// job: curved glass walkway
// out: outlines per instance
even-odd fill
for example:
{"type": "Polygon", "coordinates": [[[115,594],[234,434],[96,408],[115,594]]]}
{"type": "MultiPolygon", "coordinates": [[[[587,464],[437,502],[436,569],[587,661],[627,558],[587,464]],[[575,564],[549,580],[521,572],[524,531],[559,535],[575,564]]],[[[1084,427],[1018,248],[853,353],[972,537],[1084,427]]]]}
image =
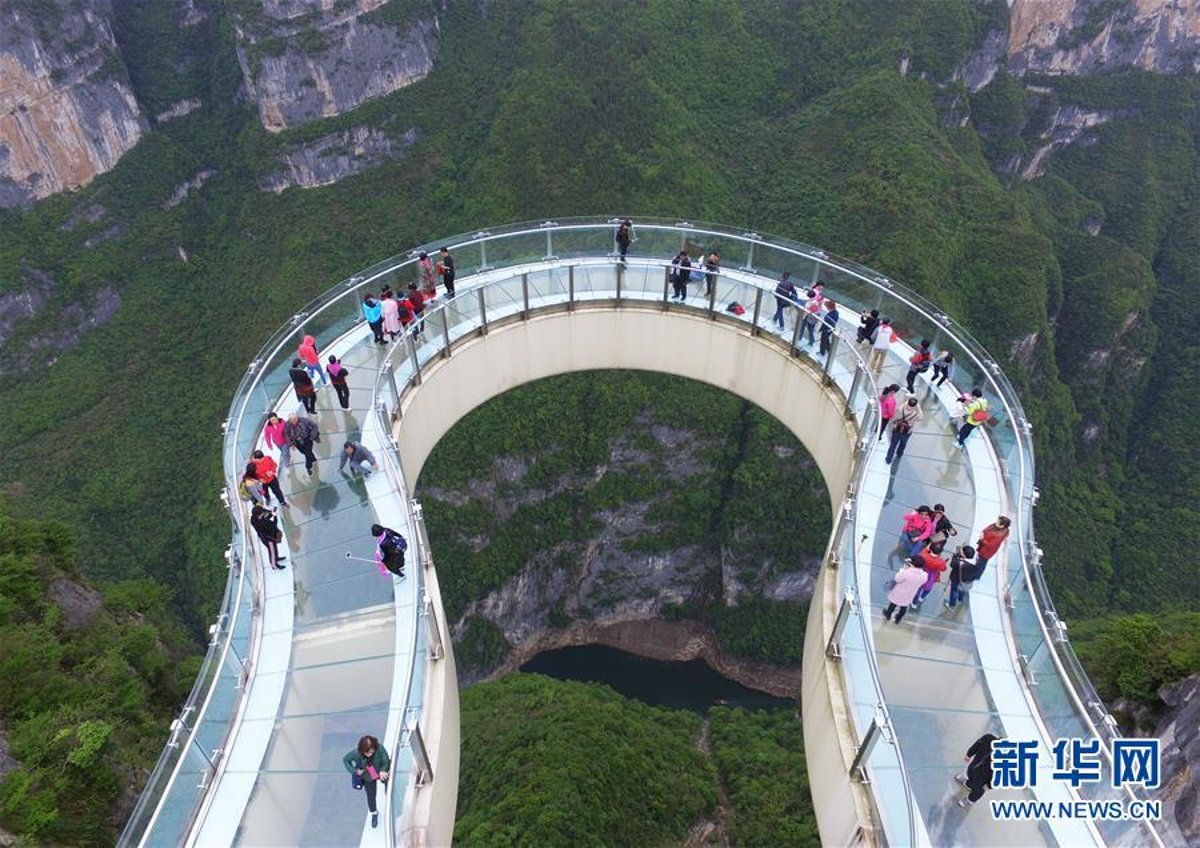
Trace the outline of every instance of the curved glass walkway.
{"type": "Polygon", "coordinates": [[[782,347],[837,388],[860,433],[854,477],[836,520],[826,566],[843,602],[828,653],[846,702],[872,819],[863,823],[863,840],[898,845],[1183,844],[1172,823],[1056,821],[1042,824],[993,821],[985,805],[962,811],[952,778],[967,747],[983,732],[1039,742],[1037,794],[994,790],[988,797],[1051,799],[1134,798],[1100,783],[1071,790],[1051,778],[1054,739],[1098,739],[1107,758],[1117,729],[1071,650],[1046,588],[1031,520],[1037,498],[1030,427],[1014,390],[980,344],[923,298],[876,272],[802,244],[709,225],[640,221],[626,264],[615,262],[612,220],[572,219],[460,236],[419,248],[431,253],[446,243],[456,259],[458,297],[428,309],[420,338],[407,334],[396,345],[375,346],[358,309],[363,294],[388,284],[400,292],[415,278],[417,249],[364,270],[315,300],[272,337],[243,378],[226,423],[224,466],[233,532],[226,594],[203,670],[121,839],[125,845],[224,844],[393,844],[420,830],[413,799],[436,781],[422,741],[431,669],[445,656],[433,600],[437,584],[417,505],[410,499],[392,433],[402,397],[421,386],[423,369],[497,326],[555,310],[636,309],[704,315],[759,343],[782,347]],[[303,335],[315,335],[324,358],[335,352],[351,372],[351,405],[342,411],[331,389],[321,390],[316,418],[322,431],[317,473],[309,477],[295,454],[282,479],[291,507],[283,511],[289,569],[266,571],[243,505],[230,497],[247,457],[259,445],[266,412],[296,408],[286,370],[303,335]],[[969,606],[952,612],[941,607],[941,586],[899,626],[883,624],[884,584],[898,566],[896,542],[904,511],[943,502],[959,533],[953,543],[971,543],[998,514],[1013,517],[1012,535],[972,594],[969,606]],[[902,460],[889,467],[883,462],[875,400],[880,386],[903,380],[912,346],[923,337],[956,355],[956,375],[940,390],[918,377],[917,392],[925,415],[902,460]],[[827,357],[805,342],[791,308],[781,333],[773,325],[775,282],[789,270],[801,288],[820,278],[842,317],[827,357]],[[351,793],[339,759],[364,732],[378,736],[395,758],[390,792],[380,792],[381,828],[370,829],[360,793],[351,793]],[[351,557],[371,557],[369,526],[375,521],[398,528],[410,539],[408,580],[396,581],[351,557]],[[667,265],[682,247],[692,256],[717,249],[723,259],[710,296],[694,281],[684,303],[671,302],[667,265]],[[859,310],[872,308],[891,319],[900,336],[878,377],[865,366],[868,349],[853,342],[859,310]],[[949,420],[959,389],[983,386],[993,418],[961,451],[954,446],[949,420]],[[339,475],[336,458],[345,439],[362,440],[381,459],[382,470],[364,483],[339,475]],[[733,301],[746,307],[740,316],[725,311],[733,301]]]}

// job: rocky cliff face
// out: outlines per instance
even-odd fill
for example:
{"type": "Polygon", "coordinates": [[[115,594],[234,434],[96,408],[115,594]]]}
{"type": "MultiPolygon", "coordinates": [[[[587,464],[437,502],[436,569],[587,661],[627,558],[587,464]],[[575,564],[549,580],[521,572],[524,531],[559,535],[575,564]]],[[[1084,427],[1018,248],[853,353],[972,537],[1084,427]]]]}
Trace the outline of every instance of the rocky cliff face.
{"type": "Polygon", "coordinates": [[[0,207],[22,206],[55,193],[85,185],[97,175],[108,170],[141,138],[147,127],[118,54],[111,26],[111,8],[106,0],[45,0],[37,3],[17,1],[0,5],[0,207]]]}
{"type": "Polygon", "coordinates": [[[394,140],[384,131],[366,126],[361,126],[323,136],[312,142],[287,147],[279,158],[282,168],[260,179],[260,188],[277,193],[291,187],[311,188],[334,183],[343,178],[387,161],[398,160],[417,139],[417,131],[411,128],[398,140],[394,140]]]}
{"type": "Polygon", "coordinates": [[[1200,674],[1196,674],[1173,686],[1166,688],[1159,693],[1168,709],[1153,734],[1161,739],[1162,779],[1157,795],[1164,803],[1164,818],[1174,817],[1188,846],[1200,844],[1200,800],[1197,796],[1197,786],[1200,776],[1200,674]]]}
{"type": "Polygon", "coordinates": [[[1010,70],[1019,73],[1027,71],[1056,74],[1083,74],[1131,67],[1165,73],[1194,72],[1200,68],[1200,11],[1197,0],[1010,0],[1010,21],[1007,42],[1007,59],[1010,70]]]}
{"type": "Polygon", "coordinates": [[[439,25],[435,16],[413,17],[388,0],[355,0],[349,3],[330,0],[262,0],[260,8],[246,8],[234,14],[239,59],[248,91],[257,104],[263,127],[273,132],[342,113],[424,78],[432,70],[438,47],[439,25]]]}

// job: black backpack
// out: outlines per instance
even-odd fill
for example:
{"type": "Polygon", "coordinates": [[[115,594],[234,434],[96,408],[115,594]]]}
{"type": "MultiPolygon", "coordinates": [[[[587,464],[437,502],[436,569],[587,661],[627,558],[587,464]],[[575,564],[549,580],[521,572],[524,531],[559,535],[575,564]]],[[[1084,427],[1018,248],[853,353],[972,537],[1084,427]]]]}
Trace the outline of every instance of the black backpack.
{"type": "Polygon", "coordinates": [[[959,560],[961,582],[972,582],[980,578],[984,570],[984,566],[981,566],[976,560],[964,561],[960,555],[956,554],[954,558],[959,560]]]}

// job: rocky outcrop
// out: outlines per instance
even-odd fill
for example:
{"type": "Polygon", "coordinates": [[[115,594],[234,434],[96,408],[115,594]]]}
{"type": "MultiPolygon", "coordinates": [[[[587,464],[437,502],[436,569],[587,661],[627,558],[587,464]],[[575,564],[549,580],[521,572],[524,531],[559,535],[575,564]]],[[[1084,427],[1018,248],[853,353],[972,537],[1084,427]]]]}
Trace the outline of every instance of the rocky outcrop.
{"type": "Polygon", "coordinates": [[[202,105],[200,100],[195,98],[185,98],[174,103],[169,107],[155,116],[155,123],[160,125],[176,118],[185,116],[196,110],[202,105]]]}
{"type": "Polygon", "coordinates": [[[200,171],[192,178],[176,187],[164,203],[164,208],[173,208],[183,202],[192,192],[197,190],[216,174],[215,170],[206,168],[200,171]]]}
{"type": "Polygon", "coordinates": [[[1187,845],[1200,845],[1200,800],[1197,796],[1197,786],[1200,781],[1200,674],[1196,674],[1159,692],[1161,698],[1168,708],[1153,734],[1161,740],[1162,768],[1161,785],[1156,795],[1164,802],[1164,818],[1173,818],[1180,829],[1187,845]]]}
{"type": "Polygon", "coordinates": [[[95,292],[87,302],[74,301],[59,308],[54,298],[57,282],[50,274],[28,267],[21,267],[19,273],[24,284],[23,288],[0,296],[0,349],[5,353],[0,359],[0,373],[20,373],[34,366],[53,365],[62,351],[77,346],[85,333],[104,325],[115,315],[121,304],[120,294],[108,285],[95,292]],[[57,315],[48,327],[39,333],[14,336],[20,324],[35,319],[46,320],[46,314],[57,315]]]}
{"type": "Polygon", "coordinates": [[[418,138],[416,129],[410,129],[396,141],[382,130],[361,126],[341,132],[325,135],[310,143],[290,146],[280,155],[279,160],[284,167],[259,180],[261,190],[278,193],[292,187],[310,188],[332,184],[346,177],[385,162],[400,159],[418,138]]]}
{"type": "Polygon", "coordinates": [[[1056,109],[1047,127],[1039,135],[1039,146],[1027,157],[1021,160],[1019,167],[1020,179],[1028,181],[1044,174],[1050,156],[1054,151],[1081,140],[1085,143],[1096,137],[1091,130],[1118,117],[1129,114],[1125,111],[1111,110],[1089,110],[1073,105],[1066,105],[1056,109]]]}
{"type": "Polygon", "coordinates": [[[319,118],[336,116],[370,100],[379,98],[425,77],[433,67],[439,43],[439,25],[436,17],[411,18],[395,0],[356,0],[350,3],[335,3],[330,0],[261,0],[261,14],[234,13],[238,56],[247,89],[257,104],[263,127],[275,133],[319,118]]]}
{"type": "Polygon", "coordinates": [[[0,5],[0,207],[22,206],[55,193],[82,186],[109,169],[141,138],[147,127],[134,96],[111,29],[111,10],[106,0],[43,0],[37,3],[16,1],[0,5]]]}

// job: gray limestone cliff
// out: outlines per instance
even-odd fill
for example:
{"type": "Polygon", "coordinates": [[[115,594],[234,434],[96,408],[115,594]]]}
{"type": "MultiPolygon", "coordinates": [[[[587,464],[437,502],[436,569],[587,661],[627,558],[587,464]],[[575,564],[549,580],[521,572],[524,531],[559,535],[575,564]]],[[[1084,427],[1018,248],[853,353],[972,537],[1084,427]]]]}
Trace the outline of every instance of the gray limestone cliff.
{"type": "Polygon", "coordinates": [[[0,4],[0,207],[24,206],[52,194],[86,185],[97,175],[111,169],[125,153],[137,143],[147,129],[113,37],[111,8],[106,0],[6,0],[0,4]]]}
{"type": "Polygon", "coordinates": [[[262,125],[272,133],[344,113],[368,101],[379,98],[425,77],[433,67],[439,43],[439,24],[431,9],[425,16],[412,16],[393,0],[355,0],[341,3],[330,0],[264,0],[259,4],[244,4],[234,15],[238,57],[247,91],[257,105],[262,125]]]}
{"type": "Polygon", "coordinates": [[[261,189],[278,193],[292,187],[312,188],[334,183],[341,179],[385,162],[400,159],[418,137],[416,129],[411,129],[395,140],[382,130],[366,126],[361,126],[325,135],[309,143],[287,146],[278,158],[282,168],[260,179],[259,184],[261,189]]]}
{"type": "Polygon", "coordinates": [[[1200,798],[1196,797],[1200,774],[1200,674],[1196,674],[1161,691],[1160,696],[1168,709],[1161,719],[1153,735],[1161,739],[1162,781],[1156,796],[1165,803],[1164,818],[1173,817],[1188,845],[1200,845],[1200,798]]]}

